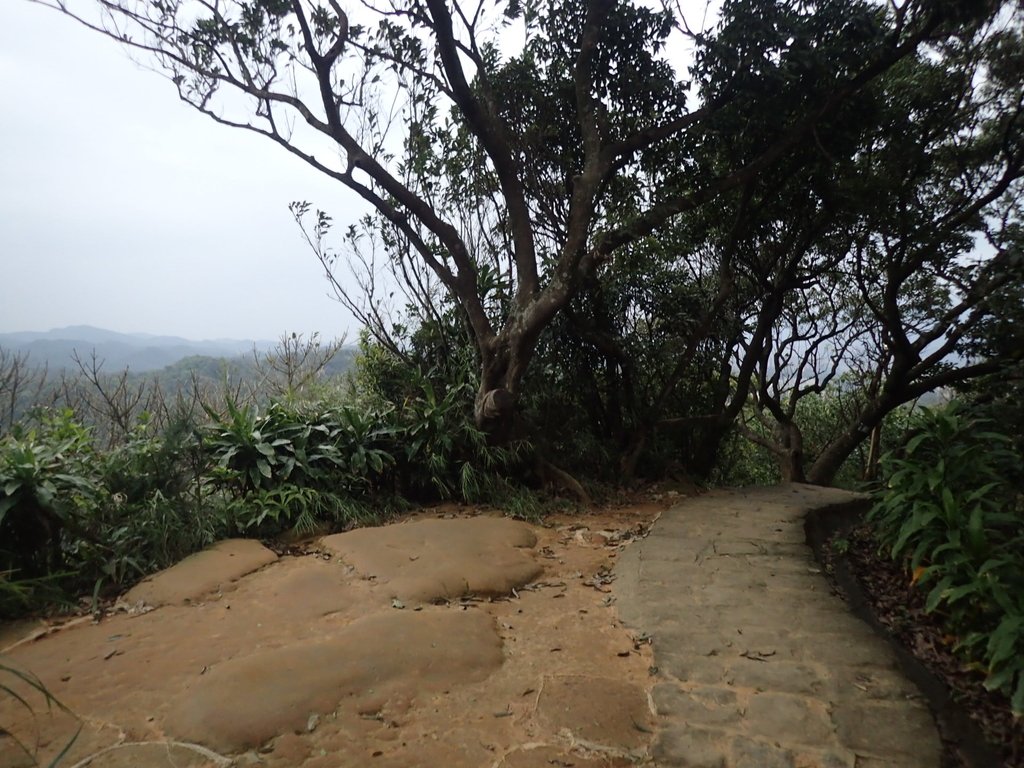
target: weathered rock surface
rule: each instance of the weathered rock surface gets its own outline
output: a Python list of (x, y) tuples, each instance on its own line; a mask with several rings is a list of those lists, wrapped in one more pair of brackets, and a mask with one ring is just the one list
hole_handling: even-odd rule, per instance
[(257, 541), (245, 539), (229, 539), (217, 543), (204, 551), (193, 554), (175, 565), (141, 582), (125, 594), (124, 599), (130, 606), (141, 602), (152, 607), (195, 601), (276, 560), (277, 556)]
[(277, 735), (314, 729), (316, 721), (340, 709), (355, 715), (371, 715), (397, 700), (406, 707), (415, 697), (456, 685), (483, 680), (503, 663), (502, 643), (491, 618), (484, 613), (438, 611), (377, 613), (352, 622), (327, 640), (298, 643), (225, 661), (209, 670), (179, 696), (165, 720), (165, 729), (172, 735), (230, 753), (258, 747)]
[(426, 519), (379, 528), (354, 530), (324, 538), (321, 543), (324, 548), (355, 568), (362, 577), (375, 579), (383, 588), (387, 598), (416, 603), (425, 603), (448, 600), (468, 595), (504, 596), (539, 576), (544, 568), (528, 553), (537, 543), (536, 535), (527, 524), (508, 519), (481, 516), (467, 519)]
[[(320, 554), (274, 558), (253, 542), (242, 543), (255, 558), (236, 569), (237, 552), (227, 542), (150, 580), (150, 611), (114, 611), (95, 622), (92, 616), (9, 627), (4, 635), (7, 662), (35, 672), (68, 709), (48, 708), (42, 697), (21, 689), (34, 711), (0, 695), (0, 723), (32, 745), (41, 764), (47, 764), (78, 734), (62, 764), (113, 768), (124, 764), (161, 768), (169, 761), (185, 766), (263, 765), (269, 768), (336, 768), (340, 766), (484, 768), (544, 765), (553, 760), (596, 768), (626, 765), (646, 747), (610, 744), (643, 716), (650, 651), (634, 645), (617, 620), (604, 575), (619, 550), (582, 537), (579, 517), (569, 517), (541, 529), (502, 519), (428, 519), (360, 533), (360, 546), (377, 547), (389, 568), (369, 578), (346, 559)], [(585, 519), (595, 529), (612, 531), (618, 541), (656, 513), (651, 507), (593, 511)], [(392, 600), (394, 582), (406, 578), (442, 585), (419, 593), (432, 599), (470, 596), (436, 605)], [(544, 564), (545, 579), (511, 595), (511, 589), (542, 569), (535, 559)], [(0, 746), (0, 766), (7, 766), (11, 751)], [(448, 572), (418, 569), (431, 561)], [(154, 586), (175, 586), (158, 599)], [(400, 566), (419, 563), (411, 575)]]

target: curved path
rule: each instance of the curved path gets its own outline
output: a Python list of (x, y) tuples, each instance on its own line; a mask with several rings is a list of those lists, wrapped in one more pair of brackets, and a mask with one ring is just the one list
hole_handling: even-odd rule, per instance
[(657, 678), (652, 694), (658, 727), (651, 753), (656, 765), (705, 768), (938, 768), (942, 749), (932, 718), (914, 686), (904, 678), (888, 645), (833, 595), (805, 540), (804, 519), (809, 511), (858, 502), (858, 497), (847, 492), (795, 485), (745, 491), (720, 491), (684, 501), (661, 515), (647, 538), (626, 549), (616, 569), (619, 613), (625, 622), (652, 638)]

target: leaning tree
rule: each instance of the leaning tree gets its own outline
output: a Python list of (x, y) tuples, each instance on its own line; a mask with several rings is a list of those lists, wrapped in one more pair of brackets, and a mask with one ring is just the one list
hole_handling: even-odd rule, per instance
[[(475, 410), (478, 423), (492, 430), (509, 422), (540, 336), (587, 282), (613, 275), (622, 249), (660, 232), (676, 218), (746, 184), (794, 151), (815, 142), (819, 126), (875, 79), (923, 46), (966, 36), (982, 20), (998, 12), (999, 2), (935, 0), (806, 2), (794, 0), (725, 0), (715, 30), (693, 30), (677, 12), (610, 0), (505, 1), (389, 0), (343, 8), (339, 0), (31, 0), (55, 8), (129, 47), (171, 81), (184, 101), (221, 123), (261, 134), (365, 200), (396, 236), (393, 240), (433, 274), (459, 307), (474, 345), (480, 374)], [(749, 137), (742, 153), (713, 169), (696, 161), (703, 145), (722, 130)], [(687, 72), (674, 63), (673, 39), (688, 43), (695, 55)], [(487, 301), (486, 285), (497, 269), (507, 289), (501, 301)], [(473, 237), (474, 222), (481, 222), (489, 237)]]
[[(969, 45), (957, 40), (903, 61), (870, 86), (861, 101), (872, 122), (857, 137), (858, 148), (838, 174), (831, 168), (818, 183), (809, 178), (802, 204), (788, 195), (785, 209), (767, 205), (760, 230), (748, 243), (756, 255), (778, 251), (778, 261), (764, 269), (747, 324), (754, 329), (736, 347), (736, 367), (752, 360), (751, 412), (768, 424), (770, 432), (747, 432), (777, 455), (784, 478), (830, 484), (841, 464), (896, 408), (934, 390), (1000, 371), (1013, 361), (1010, 349), (978, 349), (971, 341), (1009, 313), (1005, 300), (1024, 280), (1024, 13), (1004, 13)], [(842, 417), (816, 455), (805, 457), (797, 404), (807, 396), (820, 394), (831, 386), (844, 402)]]

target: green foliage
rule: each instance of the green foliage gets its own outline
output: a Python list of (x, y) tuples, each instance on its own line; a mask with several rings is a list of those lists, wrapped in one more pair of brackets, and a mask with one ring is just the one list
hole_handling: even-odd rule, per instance
[(61, 570), (64, 564), (61, 543), (62, 532), (66, 527), (79, 528), (81, 515), (96, 499), (99, 489), (88, 468), (92, 448), (88, 431), (73, 421), (71, 412), (43, 414), (38, 428), (16, 431), (0, 440), (0, 569), (30, 578), (38, 577)]
[(717, 464), (711, 476), (711, 482), (715, 485), (729, 487), (759, 486), (772, 485), (780, 483), (781, 475), (778, 464), (771, 452), (763, 446), (753, 442), (735, 430), (729, 433), (723, 442)]
[(268, 415), (261, 417), (255, 405), (240, 406), (229, 394), (225, 399), (226, 414), (222, 415), (204, 404), (204, 408), (213, 422), (207, 436), (206, 449), (224, 472), (223, 479), (234, 484), (239, 494), (268, 486), (275, 480), (286, 480), (296, 465), (295, 446), (293, 440), (296, 436), (299, 425), (282, 423)]
[(114, 587), (123, 587), (157, 569), (169, 566), (183, 557), (215, 541), (227, 529), (216, 497), (207, 494), (207, 478), (210, 462), (203, 452), (198, 428), (191, 419), (180, 417), (158, 433), (145, 421), (139, 423), (122, 444), (97, 456), (98, 483), (103, 491), (100, 503), (91, 512), (88, 522), (93, 535), (69, 542), (66, 548), (82, 566), (83, 574)]
[(327, 491), (290, 484), (286, 484), (267, 490), (260, 490), (229, 502), (225, 511), (243, 535), (271, 536), (289, 530), (300, 536), (315, 534), (325, 522), (335, 529), (377, 523), (383, 516), (367, 503)]
[(509, 517), (535, 524), (541, 524), (546, 516), (555, 512), (565, 512), (572, 509), (571, 502), (520, 486), (507, 484), (494, 489), (494, 496), (491, 502)]
[(253, 406), (240, 406), (229, 397), (226, 401), (226, 414), (222, 415), (207, 407), (213, 422), (206, 431), (205, 448), (217, 466), (216, 482), (240, 496), (289, 484), (314, 487), (329, 482), (353, 494), (374, 488), (394, 460), (388, 449), (392, 441), (393, 430), (387, 423), (387, 415), (353, 405), (330, 407), (318, 403), (294, 404), (275, 402), (262, 414)]
[(301, 534), (342, 529), (379, 520), (404, 509), (408, 499), (452, 498), (471, 501), (505, 498), (514, 486), (499, 475), (521, 465), (523, 446), (491, 447), (473, 423), (466, 405), (471, 388), (462, 365), (423, 374), (389, 360), (388, 353), (376, 350), (373, 365), (362, 367), (364, 386), (341, 402), (293, 399), (271, 403), (263, 410), (226, 394), (222, 410), (203, 404), (210, 421), (202, 425), (182, 415), (160, 430), (146, 417), (124, 432), (120, 443), (106, 450), (97, 449), (92, 433), (70, 411), (38, 412), (35, 427), (20, 426), (0, 441), (0, 613), (11, 616), (45, 603), (59, 603), (84, 592), (96, 596), (125, 586), (227, 535), (273, 536), (288, 530)]
[(982, 663), (987, 674), (986, 687), (1009, 693), (1015, 712), (1024, 714), (1024, 498), (1019, 487), (1006, 479), (1020, 474), (1022, 455), (1013, 449), (1011, 440), (969, 409), (954, 403), (943, 409), (925, 410), (902, 451), (888, 454), (883, 461), (886, 483), (869, 515), (879, 539), (894, 559), (906, 561), (915, 581), (928, 591), (926, 606), (929, 611), (939, 611), (958, 638), (958, 647), (969, 657)]
[(3, 508), (0, 537), (0, 614), (12, 615), (39, 603), (61, 602), (62, 596), (86, 591), (95, 595), (105, 588), (123, 588), (148, 573), (168, 565), (215, 540), (226, 531), (225, 521), (219, 516), (217, 499), (204, 497), (206, 463), (192, 424), (179, 420), (161, 434), (153, 434), (148, 422), (139, 423), (120, 446), (108, 451), (97, 451), (90, 432), (67, 410), (38, 413), (36, 427), (20, 427), (0, 441), (0, 502)]
[(316, 425), (322, 435), (337, 442), (319, 446), (324, 457), (329, 456), (328, 447), (336, 447), (342, 457), (344, 476), (338, 479), (352, 495), (366, 495), (377, 489), (384, 483), (387, 473), (395, 464), (395, 440), (397, 429), (391, 422), (391, 409), (378, 410), (351, 405), (342, 405), (336, 409), (322, 413)]
[(386, 407), (390, 404), (402, 403), (406, 397), (410, 395), (410, 376), (408, 372), (408, 365), (393, 352), (374, 340), (365, 329), (361, 332), (358, 347), (358, 353), (349, 374), (349, 387), (354, 400), (375, 407)]
[[(800, 398), (796, 406), (794, 419), (802, 434), (805, 464), (811, 465), (839, 432), (845, 428), (862, 403), (863, 393), (856, 385), (844, 379), (833, 382), (820, 393), (810, 393)], [(770, 485), (780, 482), (781, 476), (778, 460), (768, 448), (736, 430), (727, 436), (712, 478), (715, 483), (728, 486)], [(833, 485), (854, 490), (862, 487), (871, 470), (870, 442), (859, 444), (845, 460), (833, 478)], [(913, 406), (904, 406), (895, 409), (885, 417), (880, 428), (881, 452), (891, 451), (900, 445), (906, 433), (913, 411)], [(758, 418), (749, 405), (740, 416), (748, 429), (765, 442), (772, 442), (771, 426)]]
[(240, 406), (228, 397), (224, 415), (206, 407), (214, 422), (205, 429), (204, 448), (215, 466), (209, 477), (212, 486), (229, 494), (224, 513), (233, 528), (247, 535), (270, 535), (291, 528), (297, 533), (309, 533), (321, 524), (343, 527), (374, 518), (366, 502), (386, 485), (393, 485), (391, 470), (395, 464), (395, 428), (390, 421), (390, 410), (350, 403), (337, 406), (316, 402), (273, 402), (262, 415), (254, 406)]
[(17, 616), (30, 611), (38, 605), (58, 605), (67, 601), (65, 592), (61, 589), (60, 581), (66, 574), (59, 573), (33, 578), (19, 576), (17, 570), (0, 571), (0, 617)]
[[(805, 464), (811, 466), (835, 437), (852, 423), (856, 423), (856, 416), (862, 409), (867, 396), (863, 388), (854, 380), (842, 377), (832, 383), (822, 392), (803, 396), (797, 403), (795, 419), (801, 428), (804, 442)], [(850, 453), (834, 475), (832, 482), (836, 487), (859, 490), (873, 475), (872, 463), (880, 457), (871, 455), (870, 441), (861, 443)], [(911, 421), (916, 405), (912, 403), (895, 408), (885, 416), (879, 427), (879, 454), (893, 450), (901, 444)]]
[(403, 336), (405, 358), (363, 334), (351, 381), (354, 400), (387, 422), (395, 461), (391, 486), (397, 492), (413, 500), (457, 499), (469, 502), (487, 502), (503, 496), (506, 476), (525, 482), (531, 446), (526, 440), (514, 439), (504, 445), (492, 445), (485, 434), (474, 423), (470, 405), (476, 393), (476, 379), (464, 345), (457, 354), (446, 354), (446, 339), (459, 332), (454, 316), (444, 315), (442, 328), (439, 320), (420, 317), (418, 329)]
[(389, 363), (389, 353), (364, 340), (368, 360), (359, 359), (357, 374), (361, 382), (357, 395), (344, 404), (274, 402), (262, 414), (253, 406), (240, 406), (228, 398), (223, 415), (207, 408), (213, 422), (205, 431), (204, 446), (214, 465), (210, 483), (230, 496), (224, 513), (242, 533), (264, 535), (290, 527), (307, 532), (320, 523), (341, 527), (372, 518), (371, 505), (390, 506), (395, 495), (420, 501), (438, 498), (482, 501), (497, 493), (495, 474), (515, 464), (523, 446), (491, 447), (473, 424), (466, 405), (471, 396), (469, 382), (445, 380), (443, 371), (421, 376), (415, 368)]
[[(456, 498), (470, 502), (484, 501), (492, 495), (494, 475), (500, 471), (509, 471), (519, 462), (528, 445), (517, 443), (504, 447), (489, 446), (484, 434), (474, 424), (466, 404), (472, 401), (473, 387), (467, 380), (445, 381), (439, 380), (435, 386), (430, 374), (423, 376), (410, 372), (415, 394), (406, 400), (396, 414), (397, 428), (403, 447), (400, 485), (413, 499), (435, 496), (445, 499)], [(431, 373), (439, 379), (436, 371)]]
[(677, 254), (693, 245), (682, 232), (674, 231), (641, 242), (624, 251), (614, 270), (600, 282), (589, 283), (541, 339), (523, 405), (527, 420), (536, 425), (547, 452), (565, 468), (592, 478), (614, 481), (621, 479), (623, 457), (629, 450), (637, 432), (646, 431), (649, 437), (638, 462), (639, 474), (654, 479), (680, 467), (692, 476), (704, 478), (713, 464), (721, 429), (710, 421), (693, 421), (684, 428), (653, 427), (715, 412), (720, 408), (715, 383), (725, 352), (716, 328), (695, 344), (693, 337), (710, 301), (704, 286)]

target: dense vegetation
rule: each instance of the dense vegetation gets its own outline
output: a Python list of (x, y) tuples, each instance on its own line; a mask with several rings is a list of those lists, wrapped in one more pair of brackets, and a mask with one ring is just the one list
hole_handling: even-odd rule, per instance
[(1024, 713), (1024, 433), (1017, 427), (1024, 415), (1020, 394), (1024, 371), (1019, 367), (1004, 379), (984, 381), (945, 407), (922, 410), (912, 418), (902, 445), (882, 458), (882, 483), (867, 521), (882, 553), (903, 565), (907, 579), (927, 594), (925, 609), (938, 615), (955, 643), (955, 650), (985, 675), (985, 687), (1007, 694), (1017, 715)]
[[(213, 397), (227, 387), (241, 400), (261, 402), (289, 391), (302, 392), (306, 385), (341, 376), (350, 369), (356, 349), (344, 344), (344, 338), (324, 342), (317, 333), (308, 339), (301, 335), (285, 334), (272, 349), (254, 347), (246, 353), (221, 356), (190, 354), (159, 368), (146, 369), (147, 348), (116, 348), (118, 356), (126, 363), (121, 367), (104, 357), (104, 345), (95, 346), (86, 341), (60, 341), (60, 356), (50, 351), (41, 361), (25, 348), (6, 347), (0, 339), (0, 433), (6, 432), (38, 407), (71, 408), (116, 443), (129, 431), (142, 412), (161, 423), (172, 412), (200, 410), (199, 400)], [(120, 336), (92, 328), (97, 333)], [(183, 344), (178, 350), (189, 351)]]

